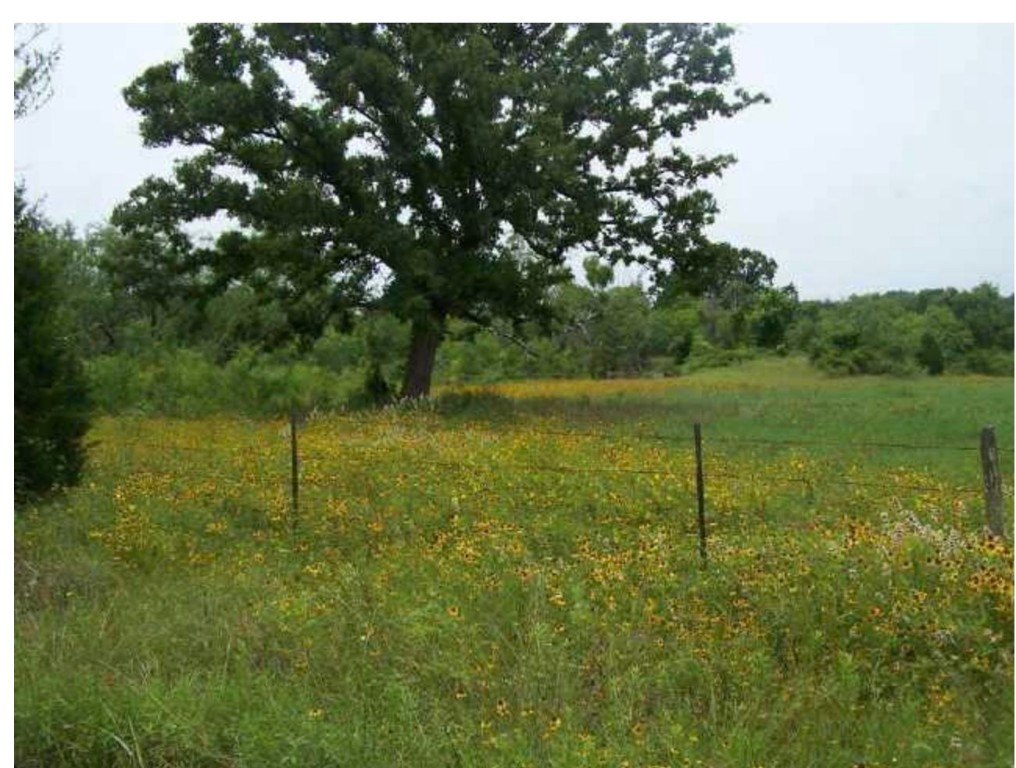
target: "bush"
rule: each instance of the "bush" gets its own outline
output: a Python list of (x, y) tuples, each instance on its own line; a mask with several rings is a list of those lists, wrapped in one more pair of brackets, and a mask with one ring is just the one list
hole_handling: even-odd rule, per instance
[(126, 354), (104, 356), (88, 362), (88, 376), (96, 394), (96, 403), (104, 412), (117, 413), (133, 411), (174, 416), (191, 417), (223, 412), (251, 415), (279, 415), (294, 405), (304, 410), (315, 408), (334, 409), (345, 407), (354, 396), (362, 381), (362, 369), (350, 369), (337, 374), (311, 363), (291, 362), (284, 356), (275, 357), (243, 347), (225, 366), (217, 365), (205, 355), (193, 350), (165, 350), (152, 354), (145, 362)]
[(1009, 376), (1013, 374), (1012, 351), (1012, 297), (1001, 297), (993, 286), (980, 286), (972, 291), (940, 289), (910, 293), (901, 291), (852, 297), (837, 303), (808, 303), (799, 313), (797, 324), (787, 336), (794, 348), (805, 351), (816, 366), (833, 374), (910, 375), (925, 372), (934, 375), (965, 372)]
[(99, 410), (112, 414), (142, 409), (146, 395), (141, 364), (136, 358), (123, 354), (99, 356), (86, 362), (85, 369), (93, 402)]
[(61, 264), (55, 256), (58, 235), (28, 205), (21, 188), (15, 187), (14, 228), (14, 383), (14, 487), (16, 503), (77, 482), (84, 463), (83, 439), (89, 425), (91, 409), (83, 367), (72, 344), (73, 334), (70, 321), (63, 309), (64, 300), (61, 283)]
[(976, 349), (966, 354), (962, 361), (961, 366), (966, 372), (995, 376), (1014, 376), (1014, 353), (988, 349)]
[(318, 365), (332, 372), (339, 373), (359, 366), (367, 353), (367, 341), (364, 334), (341, 334), (335, 328), (329, 327), (314, 345), (309, 358)]
[(148, 388), (147, 399), (152, 409), (160, 413), (176, 416), (199, 416), (214, 413), (220, 406), (219, 398), (224, 391), (222, 371), (215, 364), (196, 351), (185, 349), (166, 353), (160, 357), (156, 366), (157, 375), (151, 375), (147, 380)]
[(687, 373), (709, 368), (725, 367), (745, 362), (754, 359), (757, 355), (756, 351), (745, 348), (738, 348), (728, 349), (714, 346), (701, 337), (695, 337), (691, 352), (682, 366), (682, 370)]

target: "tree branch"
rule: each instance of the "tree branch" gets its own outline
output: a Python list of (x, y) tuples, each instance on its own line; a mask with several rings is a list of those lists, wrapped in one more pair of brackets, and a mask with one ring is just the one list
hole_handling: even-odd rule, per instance
[(469, 311), (460, 313), (462, 318), (468, 321), (476, 324), (489, 331), (493, 334), (510, 342), (521, 348), (526, 356), (532, 359), (539, 357), (538, 353), (534, 352), (524, 340), (514, 335), (504, 331), (494, 326), (491, 320), (482, 318)]

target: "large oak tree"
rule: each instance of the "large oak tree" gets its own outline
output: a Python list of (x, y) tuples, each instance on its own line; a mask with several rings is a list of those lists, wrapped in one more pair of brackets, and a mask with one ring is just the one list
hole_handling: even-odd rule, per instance
[[(181, 145), (198, 151), (176, 165), (172, 179), (148, 178), (115, 213), (114, 220), (139, 246), (125, 269), (136, 281), (216, 290), (241, 281), (285, 303), (297, 332), (314, 335), (334, 313), (375, 301), (410, 323), (412, 340), (402, 393), (407, 398), (427, 395), (436, 352), (449, 319), (531, 318), (545, 306), (546, 287), (567, 278), (566, 256), (580, 249), (612, 263), (641, 263), (660, 273), (703, 275), (711, 259), (702, 230), (716, 214), (714, 199), (698, 185), (734, 162), (732, 156), (694, 157), (680, 147), (681, 136), (712, 116), (728, 117), (766, 97), (731, 87), (735, 67), (726, 41), (733, 29), (722, 25), (401, 25), (269, 24), (252, 27), (216, 24), (194, 26), (183, 59), (150, 67), (124, 91), (129, 105), (140, 113), (142, 136), (147, 146)], [(211, 245), (197, 246), (181, 227), (224, 212), (238, 225)]]

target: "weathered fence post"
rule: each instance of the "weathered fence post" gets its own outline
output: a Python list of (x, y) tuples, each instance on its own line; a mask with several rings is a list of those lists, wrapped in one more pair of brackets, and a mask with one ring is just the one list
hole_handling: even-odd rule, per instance
[(982, 466), (987, 525), (989, 532), (994, 536), (1002, 537), (1005, 533), (1003, 517), (1003, 500), (996, 438), (994, 426), (986, 426), (981, 430), (980, 441), (980, 449)]
[(706, 531), (704, 485), (702, 451), (701, 428), (700, 423), (694, 423), (694, 432), (695, 451), (696, 461), (696, 478), (698, 515), (699, 549), (703, 567), (707, 566)]
[(293, 532), (296, 532), (298, 522), (299, 504), (299, 470), (298, 439), (297, 435), (298, 427), (297, 410), (295, 406), (290, 408), (290, 436), (291, 458), (291, 482), (292, 512), (291, 523)]

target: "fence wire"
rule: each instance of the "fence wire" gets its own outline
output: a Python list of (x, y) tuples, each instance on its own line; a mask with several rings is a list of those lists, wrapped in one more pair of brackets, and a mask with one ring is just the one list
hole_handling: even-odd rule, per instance
[[(854, 449), (866, 449), (975, 452), (980, 450), (978, 445), (953, 445), (910, 443), (886, 441), (852, 441), (846, 442), (819, 440), (711, 436), (706, 434), (703, 440), (703, 444), (752, 445)], [(534, 436), (595, 439), (613, 442), (628, 440), (656, 441), (692, 445), (694, 439), (689, 435), (655, 432), (617, 432), (590, 430), (535, 428), (507, 429), (467, 424), (454, 430), (480, 434), (491, 434), (499, 437)], [(337, 420), (362, 426), (365, 422), (348, 417), (326, 417), (330, 421)], [(327, 421), (319, 425), (311, 424), (307, 433), (323, 431), (330, 425)], [(999, 452), (1014, 452), (1013, 448), (999, 446)]]
[[(706, 435), (703, 439), (703, 445), (731, 445), (840, 448), (844, 449), (879, 449), (890, 450), (979, 452), (979, 446), (966, 446), (857, 441), (845, 442), (828, 441), (782, 440), (762, 438), (710, 436)], [(503, 438), (532, 436), (539, 437), (578, 437), (596, 439), (617, 443), (627, 440), (645, 440), (685, 444), (692, 448), (693, 442), (691, 437), (653, 433), (617, 433), (571, 430), (502, 430), (469, 426), (453, 431), (493, 435)], [(192, 445), (136, 440), (117, 441), (116, 447), (143, 447), (171, 451), (183, 451), (211, 453), (230, 451), (234, 453), (245, 448), (216, 445)], [(311, 430), (300, 430), (301, 437), (320, 436), (323, 432)], [(1015, 449), (1005, 446), (998, 446), (997, 451), (1012, 453)], [(103, 441), (95, 441), (91, 444), (98, 447)]]
[[(671, 468), (659, 467), (577, 466), (564, 464), (499, 462), (496, 468), (522, 474), (551, 473), (569, 475), (583, 475), (648, 477), (681, 481), (689, 479)], [(916, 484), (843, 478), (837, 479), (821, 478), (821, 486), (872, 488), (888, 492), (945, 493), (955, 496), (979, 494), (984, 491), (980, 487)], [(142, 441), (127, 441), (117, 444), (117, 448), (146, 448), (161, 451), (241, 456), (250, 447), (202, 446), (184, 445)], [(478, 473), (491, 471), (491, 466), (480, 463), (435, 459), (409, 454), (399, 454), (398, 459), (401, 465), (427, 466), (450, 470)], [(709, 468), (706, 473), (706, 484), (715, 479), (748, 483), (760, 482), (759, 475), (748, 475), (724, 469)], [(768, 483), (817, 486), (819, 479), (799, 476), (776, 475), (766, 471), (764, 480)], [(271, 473), (259, 470), (259, 478), (272, 480), (282, 484), (291, 479), (290, 471), (281, 470)], [(348, 458), (352, 455), (362, 459), (377, 459), (380, 455), (374, 450), (351, 449), (347, 446), (342, 454)], [(213, 479), (224, 484), (244, 486), (250, 484), (220, 475), (197, 476), (187, 475), (193, 480)], [(322, 460), (323, 455), (300, 449), (300, 465)], [(332, 484), (335, 480), (320, 480), (309, 477), (300, 477), (300, 485), (325, 486)], [(290, 458), (287, 451), (284, 457), (280, 448), (279, 460)]]

